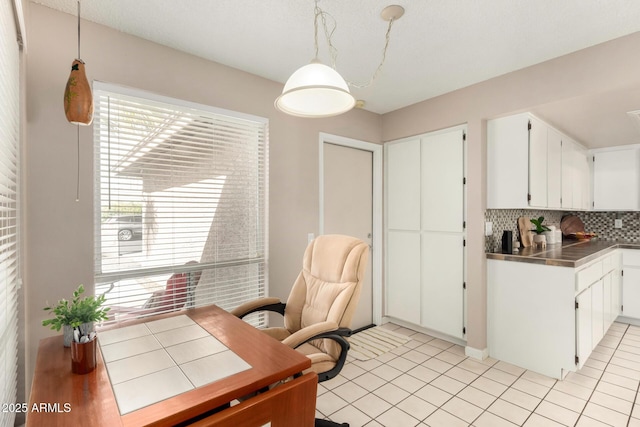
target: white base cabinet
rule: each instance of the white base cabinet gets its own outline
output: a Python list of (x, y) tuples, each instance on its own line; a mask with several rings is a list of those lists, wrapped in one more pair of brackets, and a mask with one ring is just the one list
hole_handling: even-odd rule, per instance
[(622, 279), (623, 286), (622, 293), (622, 315), (625, 317), (640, 320), (640, 250), (630, 249), (622, 249), (622, 272), (623, 270)]
[(616, 280), (619, 269), (618, 258), (620, 253), (616, 250), (578, 268), (564, 267), (487, 259), (488, 312), (488, 344), (491, 357), (561, 380), (569, 372), (581, 368), (619, 314), (619, 287)]
[(386, 302), (385, 315), (457, 338), (464, 337), (464, 192), (464, 128), (460, 127), (385, 144), (386, 168), (386, 278), (385, 282)]

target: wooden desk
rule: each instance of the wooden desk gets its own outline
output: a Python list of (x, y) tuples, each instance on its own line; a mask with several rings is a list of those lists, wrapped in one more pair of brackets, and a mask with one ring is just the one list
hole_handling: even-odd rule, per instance
[[(41, 340), (39, 347), (29, 406), (41, 405), (46, 411), (29, 411), (27, 418), (27, 426), (73, 426), (98, 423), (107, 426), (170, 426), (185, 422), (234, 400), (301, 372), (312, 365), (308, 358), (284, 345), (216, 306), (209, 306), (133, 321), (123, 326), (179, 315), (187, 315), (249, 364), (252, 368), (121, 416), (112, 389), (106, 368), (99, 351), (97, 370), (85, 375), (71, 374), (70, 349), (62, 347), (62, 335)], [(219, 413), (207, 419), (199, 421), (197, 425), (209, 425), (260, 426), (269, 421), (273, 427), (295, 427), (312, 426), (315, 413), (317, 378), (316, 374), (308, 374), (294, 380), (285, 388), (276, 387), (272, 390)], [(296, 411), (279, 410), (276, 406), (289, 405), (295, 400)]]

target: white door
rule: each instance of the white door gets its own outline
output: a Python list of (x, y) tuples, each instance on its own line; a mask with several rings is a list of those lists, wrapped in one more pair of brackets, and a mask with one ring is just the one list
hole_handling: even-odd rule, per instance
[(417, 233), (390, 230), (387, 234), (387, 254), (386, 315), (416, 324), (421, 324), (421, 235)]
[(562, 208), (575, 208), (576, 203), (574, 201), (574, 182), (577, 178), (575, 171), (574, 173), (575, 168), (574, 159), (574, 146), (570, 139), (564, 138), (561, 147), (562, 169), (561, 183), (562, 189)]
[(593, 349), (596, 347), (604, 336), (604, 285), (602, 279), (591, 286), (592, 312), (592, 326), (591, 330), (592, 334), (592, 339), (591, 343)]
[(421, 191), (420, 187), (421, 169), (421, 155), (420, 138), (386, 145), (385, 169), (387, 212), (386, 223), (387, 227), (386, 244), (386, 280), (385, 284), (386, 308), (385, 315), (420, 325), (421, 289), (421, 269), (420, 265), (421, 243), (420, 225), (421, 221)]
[(576, 297), (576, 302), (579, 306), (576, 310), (576, 355), (579, 359), (578, 368), (579, 369), (583, 366), (592, 350), (592, 294), (589, 288)]
[(548, 128), (547, 137), (547, 206), (550, 208), (561, 208), (562, 188), (562, 147), (563, 143), (562, 136), (552, 128)]
[(463, 338), (464, 314), (464, 296), (463, 292), (464, 272), (464, 149), (464, 134), (462, 129), (422, 137), (421, 154), (422, 227), (421, 277), (422, 281), (421, 306), (421, 325), (459, 338)]
[(639, 150), (634, 148), (614, 151), (597, 152), (594, 156), (593, 171), (594, 195), (593, 197), (595, 210), (636, 210), (640, 206), (638, 190)]
[(547, 207), (547, 127), (543, 122), (531, 117), (531, 128), (529, 132), (529, 193), (530, 197), (529, 206), (534, 207)]
[[(373, 229), (373, 152), (329, 143), (325, 142), (323, 146), (323, 220), (323, 234), (343, 234), (356, 237), (371, 245)], [(373, 323), (373, 307), (372, 271), (373, 259), (370, 253), (368, 265), (357, 310), (352, 321), (352, 329), (356, 329)]]
[(631, 318), (640, 319), (640, 269), (638, 268), (624, 267), (624, 274), (622, 277), (622, 316)]

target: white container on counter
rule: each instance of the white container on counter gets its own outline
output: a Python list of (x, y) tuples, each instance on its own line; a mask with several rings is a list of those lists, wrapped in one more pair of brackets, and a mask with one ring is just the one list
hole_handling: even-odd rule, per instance
[(562, 243), (562, 234), (561, 230), (557, 230), (555, 226), (547, 226), (550, 230), (543, 233), (546, 237), (546, 243), (549, 244), (555, 244)]

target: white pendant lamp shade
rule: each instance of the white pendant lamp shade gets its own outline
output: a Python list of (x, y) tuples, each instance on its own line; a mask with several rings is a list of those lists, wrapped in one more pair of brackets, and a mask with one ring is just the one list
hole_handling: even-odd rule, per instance
[(276, 108), (288, 114), (301, 117), (328, 117), (337, 115), (347, 112), (355, 106), (355, 99), (350, 93), (348, 85), (338, 72), (332, 68), (314, 60), (309, 64), (302, 67), (293, 73), (286, 83), (281, 96), (276, 99), (275, 104)]

